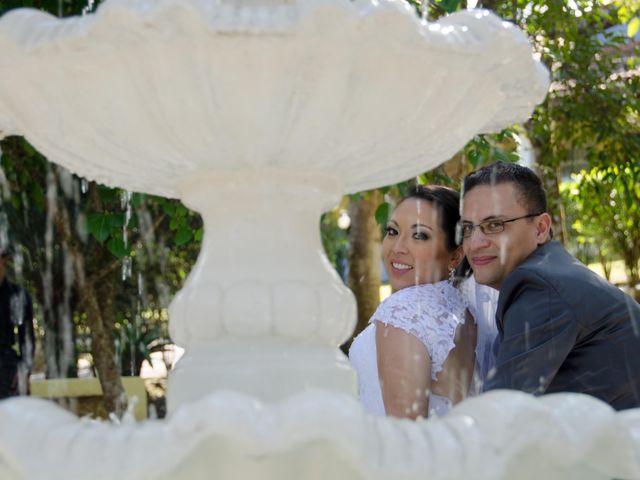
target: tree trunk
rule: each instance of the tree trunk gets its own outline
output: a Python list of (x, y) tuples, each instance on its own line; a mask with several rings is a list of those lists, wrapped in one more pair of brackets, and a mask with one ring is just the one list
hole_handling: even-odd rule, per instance
[(640, 282), (640, 271), (638, 263), (638, 255), (629, 250), (623, 253), (623, 257), (627, 278), (627, 283), (629, 290), (636, 301), (640, 301), (640, 291), (636, 287)]
[(64, 312), (42, 309), (42, 318), (44, 330), (44, 335), (42, 345), (46, 368), (46, 372), (47, 378), (68, 378), (77, 376), (77, 357), (74, 346), (75, 339), (73, 321)]
[(598, 249), (598, 255), (600, 264), (603, 270), (603, 272), (607, 281), (610, 281), (611, 275), (611, 263), (603, 253), (601, 249), (599, 247)]
[(77, 376), (77, 354), (75, 346), (75, 327), (73, 321), (73, 312), (77, 305), (77, 298), (73, 265), (71, 257), (66, 249), (62, 248), (54, 256), (41, 274), (42, 281), (36, 287), (36, 297), (41, 307), (42, 318), (44, 330), (43, 347), (46, 366), (47, 378), (71, 378)]
[(557, 205), (550, 205), (550, 210), (556, 213), (554, 220), (556, 220), (556, 226), (558, 227), (554, 233), (554, 238), (560, 241), (566, 247), (567, 241), (565, 234), (567, 230), (566, 219), (566, 214), (560, 191), (560, 185), (562, 181), (560, 166), (558, 164), (555, 169), (555, 174), (553, 177), (551, 185), (552, 190), (547, 189), (547, 198), (551, 197), (553, 199), (550, 203), (557, 203)]
[[(112, 305), (113, 289), (112, 285), (103, 287), (99, 297), (94, 284), (87, 284), (82, 289), (81, 298), (87, 314), (87, 318), (92, 337), (92, 353), (96, 369), (99, 375), (99, 380), (102, 388), (104, 404), (108, 412), (114, 412), (120, 419), (126, 411), (127, 401), (121, 379), (120, 373), (115, 361), (116, 355), (113, 337), (113, 310)], [(102, 298), (102, 303), (97, 298)]]
[[(113, 290), (114, 273), (99, 276), (100, 282), (87, 278), (85, 271), (84, 253), (77, 239), (72, 233), (68, 211), (63, 200), (56, 206), (54, 223), (57, 231), (60, 235), (70, 257), (75, 275), (77, 291), (80, 303), (86, 313), (92, 339), (92, 353), (103, 394), (103, 401), (107, 412), (114, 413), (119, 419), (126, 412), (127, 401), (119, 370), (116, 363), (116, 355), (113, 337), (114, 324), (113, 305)], [(99, 202), (96, 186), (92, 182), (89, 193), (91, 199), (95, 202)], [(94, 252), (98, 255), (105, 252)], [(100, 284), (100, 292), (96, 286)]]
[(349, 276), (348, 280), (349, 286), (356, 296), (358, 312), (358, 321), (356, 327), (355, 334), (359, 333), (367, 324), (379, 303), (379, 292), (381, 280), (381, 273), (380, 264), (381, 258), (380, 229), (374, 217), (375, 212), (382, 199), (379, 191), (371, 191), (363, 195), (359, 200), (350, 202), (349, 213), (351, 220), (351, 225), (349, 233)]

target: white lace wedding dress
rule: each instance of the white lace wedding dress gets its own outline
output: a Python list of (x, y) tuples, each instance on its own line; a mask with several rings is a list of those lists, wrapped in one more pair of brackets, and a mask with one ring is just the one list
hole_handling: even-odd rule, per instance
[[(415, 336), (424, 344), (431, 359), (433, 381), (442, 369), (447, 356), (454, 346), (454, 337), (456, 329), (465, 319), (464, 312), (466, 307), (461, 292), (446, 281), (442, 281), (434, 284), (425, 284), (407, 288), (397, 291), (381, 303), (372, 317), (368, 326), (353, 341), (349, 354), (351, 362), (358, 374), (360, 400), (368, 413), (379, 416), (386, 415), (378, 375), (375, 333), (376, 324), (380, 322), (403, 330)], [(449, 398), (431, 393), (429, 400), (429, 416), (441, 416), (447, 413), (453, 404)]]
[[(493, 320), (498, 293), (488, 287), (479, 285), (471, 278), (464, 282), (460, 289), (454, 287), (445, 280), (434, 284), (424, 284), (399, 290), (383, 301), (373, 315), (368, 326), (354, 339), (349, 352), (349, 358), (358, 375), (360, 401), (368, 413), (379, 416), (385, 415), (378, 374), (375, 335), (377, 322), (381, 322), (401, 329), (421, 340), (430, 356), (432, 365), (432, 380), (436, 380), (436, 376), (440, 372), (449, 353), (453, 348), (456, 329), (465, 319), (464, 311), (467, 307), (475, 320), (478, 328), (474, 379), (471, 389), (471, 394), (479, 394), (481, 385), (480, 381), (491, 367), (495, 360), (491, 347), (498, 331)], [(428, 416), (443, 416), (452, 408), (452, 402), (449, 398), (431, 393), (429, 400)]]

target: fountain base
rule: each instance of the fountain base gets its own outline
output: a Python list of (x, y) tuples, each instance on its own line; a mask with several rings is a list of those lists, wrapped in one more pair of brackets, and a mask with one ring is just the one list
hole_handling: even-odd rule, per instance
[(242, 444), (230, 444), (229, 439), (222, 437), (213, 437), (200, 444), (170, 474), (162, 478), (187, 478), (191, 480), (208, 480), (212, 478), (212, 465), (201, 461), (213, 452), (225, 461), (215, 469), (215, 479), (236, 479), (240, 478), (267, 479), (302, 478), (306, 480), (343, 479), (355, 480), (368, 478), (354, 467), (348, 459), (343, 458), (338, 446), (322, 440), (317, 440), (280, 452), (272, 452), (268, 455), (246, 455)]
[(446, 417), (414, 422), (367, 415), (357, 400), (340, 393), (317, 390), (300, 393), (270, 405), (250, 396), (232, 392), (216, 392), (190, 404), (183, 405), (164, 420), (115, 425), (78, 418), (49, 402), (32, 398), (16, 398), (0, 402), (0, 477), (4, 480), (84, 480), (90, 474), (93, 480), (146, 480), (152, 471), (155, 479), (227, 478), (368, 480), (407, 479), (456, 480), (511, 480), (564, 479), (596, 480), (640, 478), (640, 463), (637, 440), (640, 429), (640, 409), (616, 413), (607, 405), (592, 397), (574, 394), (555, 394), (537, 398), (515, 391), (495, 391), (461, 402)]
[(168, 381), (167, 406), (170, 413), (179, 406), (199, 399), (214, 391), (226, 390), (240, 392), (268, 403), (276, 402), (303, 391), (321, 389), (357, 397), (357, 377), (346, 356), (336, 348), (315, 345), (293, 344), (277, 339), (267, 343), (262, 337), (259, 342), (247, 340), (225, 340), (195, 344), (190, 347), (171, 373)]

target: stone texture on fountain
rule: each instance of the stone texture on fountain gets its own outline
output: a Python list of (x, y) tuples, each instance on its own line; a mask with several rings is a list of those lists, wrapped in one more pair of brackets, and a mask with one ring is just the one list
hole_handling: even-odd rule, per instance
[(181, 199), (192, 180), (208, 172), (275, 169), (332, 176), (339, 192), (356, 192), (404, 180), (446, 161), (477, 132), (492, 132), (528, 117), (535, 105), (544, 99), (548, 83), (546, 69), (531, 59), (531, 48), (523, 32), (485, 11), (462, 11), (432, 24), (421, 22), (405, 1), (289, 0), (238, 1), (234, 0), (108, 0), (95, 15), (61, 20), (34, 10), (7, 12), (0, 25), (0, 113), (0, 132), (22, 134), (50, 159), (87, 178), (109, 185)]
[[(640, 409), (617, 413), (593, 397), (559, 394), (536, 398), (517, 392), (497, 391), (460, 403), (445, 418), (419, 422), (368, 417), (354, 398), (325, 391), (309, 391), (270, 406), (238, 393), (218, 392), (177, 410), (169, 419), (134, 425), (111, 425), (77, 418), (40, 398), (0, 404), (0, 478), (38, 480), (91, 479), (96, 480), (190, 479), (288, 478), (353, 480), (424, 479), (524, 480), (555, 479), (603, 480), (640, 478), (638, 439), (640, 431)], [(33, 459), (29, 462), (9, 462), (26, 457)], [(15, 433), (28, 430), (30, 436)]]
[(524, 34), (485, 11), (460, 12), (433, 24), (421, 22), (406, 3), (396, 0), (106, 0), (92, 16), (61, 20), (33, 10), (14, 11), (0, 19), (0, 135), (23, 134), (42, 154), (77, 173), (109, 185), (178, 198), (204, 215), (205, 235), (199, 260), (171, 306), (170, 334), (188, 350), (169, 380), (170, 417), (166, 420), (119, 426), (80, 420), (46, 402), (22, 398), (0, 402), (0, 479), (135, 479), (164, 474), (166, 478), (460, 478), (640, 478), (640, 412), (616, 413), (599, 401), (579, 395), (556, 395), (537, 399), (514, 392), (496, 392), (463, 402), (447, 418), (418, 422), (368, 417), (353, 396), (353, 372), (335, 347), (350, 334), (355, 321), (353, 299), (322, 254), (317, 222), (319, 214), (347, 193), (401, 181), (442, 163), (477, 132), (494, 131), (527, 118), (549, 85), (545, 69), (533, 59)]

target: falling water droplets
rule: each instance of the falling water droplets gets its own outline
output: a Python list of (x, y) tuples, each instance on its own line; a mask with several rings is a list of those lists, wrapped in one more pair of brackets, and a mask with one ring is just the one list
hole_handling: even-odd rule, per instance
[[(122, 236), (125, 249), (128, 247), (128, 227), (131, 217), (131, 200), (132, 196), (131, 192), (125, 190), (120, 192), (120, 206), (125, 212), (125, 217), (122, 229)], [(122, 267), (122, 280), (124, 281), (132, 276), (132, 257), (127, 255), (123, 258)]]
[(61, 350), (59, 360), (60, 372), (68, 372), (72, 364), (75, 363), (75, 356), (74, 352), (75, 346), (72, 300), (74, 291), (75, 275), (73, 260), (73, 255), (65, 248), (63, 252), (63, 295), (61, 305), (58, 306), (57, 313), (61, 330)]
[(132, 269), (132, 258), (129, 256), (125, 256), (122, 261), (122, 280), (124, 281), (129, 278), (131, 277)]
[(125, 210), (126, 209), (131, 198), (131, 194), (130, 192), (126, 190), (122, 190), (120, 193), (120, 205), (123, 210)]
[(170, 303), (171, 299), (171, 291), (169, 287), (165, 281), (160, 277), (155, 277), (155, 287), (158, 293), (158, 300), (159, 304), (163, 307), (168, 307)]
[(59, 184), (64, 194), (68, 198), (73, 198), (73, 187), (75, 182), (71, 173), (69, 170), (62, 168), (58, 168), (58, 174)]
[(14, 275), (15, 277), (16, 283), (20, 284), (24, 284), (24, 257), (23, 253), (21, 249), (15, 249), (12, 259)]
[(9, 243), (8, 233), (9, 229), (9, 224), (7, 216), (4, 211), (0, 213), (0, 248), (7, 246)]
[(47, 211), (45, 235), (45, 255), (47, 270), (50, 271), (53, 257), (54, 220), (57, 214), (57, 185), (55, 175), (51, 168), (47, 173), (47, 188), (46, 186)]
[(78, 236), (83, 243), (85, 243), (88, 241), (89, 235), (88, 229), (86, 227), (86, 214), (81, 211), (77, 213), (75, 225), (75, 230)]
[[(0, 195), (0, 201), (9, 201), (11, 193), (10, 187), (3, 168), (0, 165), (0, 191), (1, 189)], [(2, 152), (0, 149), (0, 160), (2, 157)]]
[(86, 5), (82, 10), (82, 16), (86, 15), (93, 12), (95, 5), (95, 0), (88, 0)]
[(427, 3), (428, 2), (421, 2), (420, 5), (420, 15), (422, 22), (426, 22), (425, 23), (429, 21), (429, 9)]
[(138, 296), (141, 308), (149, 308), (149, 300), (146, 287), (145, 280), (141, 272), (141, 268), (138, 268), (138, 285), (137, 283), (138, 289)]
[(22, 204), (24, 208), (22, 209), (23, 211), (23, 220), (25, 224), (25, 225), (29, 225), (29, 209), (30, 201), (28, 196), (26, 192), (22, 192), (21, 197)]
[(120, 197), (121, 207), (125, 212), (125, 218), (123, 226), (123, 240), (125, 248), (127, 248), (128, 242), (128, 225), (131, 218), (131, 200), (132, 194), (128, 191), (122, 191)]

